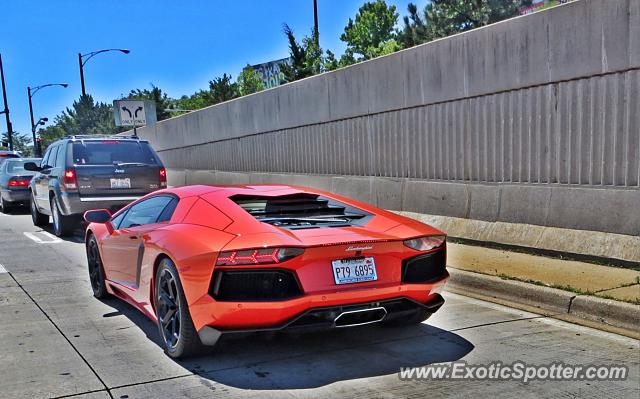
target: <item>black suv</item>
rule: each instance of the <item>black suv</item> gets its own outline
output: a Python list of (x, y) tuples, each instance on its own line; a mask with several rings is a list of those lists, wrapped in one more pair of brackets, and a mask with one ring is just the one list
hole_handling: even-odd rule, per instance
[(77, 227), (83, 213), (88, 210), (105, 208), (114, 211), (148, 193), (167, 186), (166, 171), (157, 155), (147, 141), (132, 137), (116, 136), (112, 137), (80, 136), (70, 136), (57, 141), (49, 146), (39, 165), (32, 163), (25, 164), (25, 169), (37, 171), (30, 184), (30, 206), (33, 223), (37, 226), (47, 225), (51, 214), (53, 221), (55, 235), (60, 236), (68, 235)]

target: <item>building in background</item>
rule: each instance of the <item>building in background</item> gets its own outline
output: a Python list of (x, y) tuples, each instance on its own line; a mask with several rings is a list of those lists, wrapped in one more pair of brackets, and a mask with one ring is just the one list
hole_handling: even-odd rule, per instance
[(531, 14), (532, 13), (544, 9), (569, 2), (575, 0), (533, 0), (531, 5), (525, 6), (520, 8), (519, 13), (521, 15)]
[(276, 87), (284, 83), (284, 76), (280, 70), (280, 66), (283, 64), (291, 64), (291, 58), (285, 58), (260, 64), (251, 66), (258, 74), (261, 78), (263, 82), (265, 89)]

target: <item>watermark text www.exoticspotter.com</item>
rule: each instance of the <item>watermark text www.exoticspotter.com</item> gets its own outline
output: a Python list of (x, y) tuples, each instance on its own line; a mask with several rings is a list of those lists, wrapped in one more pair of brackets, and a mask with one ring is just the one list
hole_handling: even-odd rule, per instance
[(601, 381), (606, 380), (617, 381), (626, 379), (629, 371), (628, 366), (618, 365), (572, 365), (559, 362), (543, 365), (533, 365), (522, 362), (516, 362), (509, 364), (504, 364), (500, 362), (494, 362), (487, 364), (469, 364), (463, 361), (444, 364), (438, 364), (420, 367), (411, 367), (401, 368), (398, 374), (400, 380), (484, 380), (509, 381), (516, 381), (528, 383), (532, 381)]

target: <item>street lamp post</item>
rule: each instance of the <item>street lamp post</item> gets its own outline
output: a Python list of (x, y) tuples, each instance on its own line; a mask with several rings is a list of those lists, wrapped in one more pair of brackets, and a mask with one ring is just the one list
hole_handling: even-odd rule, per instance
[(5, 84), (4, 73), (1, 53), (0, 56), (0, 77), (2, 88), (2, 92), (4, 104), (4, 110), (0, 112), (0, 114), (5, 114), (6, 123), (8, 140), (9, 146), (9, 150), (13, 151), (13, 134), (12, 125), (10, 119), (9, 110), (7, 101), (7, 97)]
[(34, 118), (32, 102), (32, 98), (37, 92), (43, 88), (53, 86), (60, 86), (64, 88), (68, 87), (68, 83), (52, 83), (38, 86), (33, 88), (28, 87), (28, 94), (29, 106), (31, 125), (33, 144), (34, 152), (34, 156), (38, 157), (41, 156), (40, 146), (38, 145), (36, 137), (36, 130), (39, 125), (44, 125), (44, 123), (48, 121), (48, 118), (39, 118), (37, 123), (34, 122)]
[(117, 51), (121, 52), (125, 54), (129, 54), (131, 50), (125, 49), (104, 49), (102, 50), (94, 51), (86, 54), (78, 53), (78, 57), (80, 73), (81, 88), (82, 92), (82, 96), (86, 95), (85, 85), (84, 78), (84, 69), (83, 71), (84, 66), (90, 59), (96, 55), (101, 53), (113, 51)]
[(319, 37), (318, 15), (317, 1), (318, 0), (314, 0), (314, 39), (316, 43), (316, 45), (318, 49), (320, 48)]

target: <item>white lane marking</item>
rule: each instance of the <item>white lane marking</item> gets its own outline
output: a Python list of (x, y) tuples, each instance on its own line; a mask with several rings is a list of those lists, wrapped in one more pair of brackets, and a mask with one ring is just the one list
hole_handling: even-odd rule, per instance
[(48, 237), (53, 241), (61, 241), (58, 237), (50, 233), (45, 231), (38, 232)]
[(8, 273), (7, 269), (1, 264), (0, 265), (0, 274), (7, 273)]
[(27, 232), (23, 232), (23, 233), (26, 237), (39, 244), (50, 244), (62, 242), (62, 240), (57, 237), (54, 236), (47, 232), (41, 231), (42, 232), (38, 232), (49, 239), (50, 240), (44, 240), (37, 236), (36, 233)]

